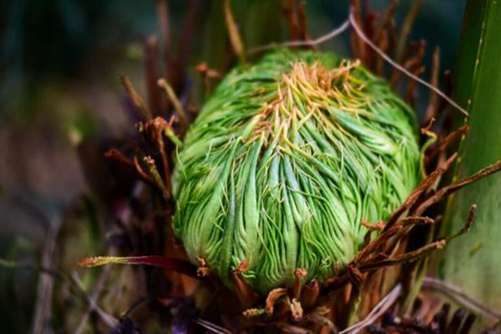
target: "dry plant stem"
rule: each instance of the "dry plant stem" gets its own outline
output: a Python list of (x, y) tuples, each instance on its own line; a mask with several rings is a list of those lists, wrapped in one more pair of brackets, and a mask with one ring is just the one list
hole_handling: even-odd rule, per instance
[[(403, 67), (410, 71), (414, 71), (418, 68), (422, 66), (422, 60), (424, 56), (426, 48), (426, 42), (422, 39), (412, 43), (409, 48), (409, 53), (413, 53), (413, 56), (409, 56), (407, 60), (403, 62)], [(400, 73), (396, 72), (396, 77), (392, 78), (392, 82), (395, 83), (399, 77)]]
[[(160, 155), (163, 178), (156, 166), (155, 160), (148, 156), (143, 157), (142, 163), (136, 155), (131, 161), (116, 149), (110, 149), (105, 153), (105, 157), (115, 160), (135, 171), (142, 180), (156, 187), (162, 192), (164, 199), (168, 201), (171, 197), (170, 188), (170, 165), (169, 158), (166, 151), (166, 145), (164, 139), (165, 132), (173, 125), (166, 122), (162, 117), (157, 117), (152, 120), (146, 121), (140, 124), (140, 131), (144, 132), (148, 138), (156, 147)], [(161, 82), (163, 87), (170, 87), (162, 80)], [(173, 100), (175, 106), (179, 100)], [(142, 165), (146, 166), (146, 172)]]
[[(424, 40), (420, 40), (417, 44), (417, 48), (415, 56), (409, 59), (409, 63), (408, 67), (404, 65), (404, 67), (408, 68), (415, 76), (419, 77), (424, 72), (425, 68), (423, 64), (423, 60), (425, 53), (426, 47), (426, 43)], [(410, 80), (407, 85), (406, 100), (413, 106), (415, 106), (416, 81)], [(436, 86), (432, 84), (434, 87)]]
[(384, 51), (369, 38), (365, 34), (356, 20), (353, 7), (352, 7), (350, 11), (348, 20), (344, 21), (341, 25), (325, 35), (310, 41), (293, 41), (284, 43), (267, 45), (251, 49), (248, 53), (252, 54), (280, 47), (317, 46), (341, 34), (348, 29), (350, 24), (359, 38), (365, 43), (385, 61), (391, 65), (396, 70), (404, 74), (411, 79), (427, 88), (432, 92), (444, 100), (460, 112), (466, 117), (468, 117), (468, 112), (433, 84), (425, 81), (414, 74), (388, 56)]
[(304, 307), (307, 308), (313, 307), (317, 302), (318, 298), (320, 294), (320, 285), (317, 280), (313, 280), (313, 281), (305, 285), (304, 286), (302, 290), (301, 302)]
[(154, 126), (155, 132), (156, 145), (157, 143), (158, 150), (161, 156), (163, 170), (163, 174), (164, 178), (163, 179), (166, 189), (168, 196), (167, 198), (170, 199), (171, 195), (170, 187), (169, 186), (171, 182), (170, 172), (169, 159), (167, 155), (166, 150), (163, 133), (164, 133), (164, 124), (163, 119), (157, 117), (154, 121), (159, 121)]
[(396, 48), (395, 58), (396, 62), (400, 63), (403, 59), (408, 38), (420, 9), (422, 4), (422, 0), (413, 1), (410, 9), (405, 18), (401, 29)]
[(300, 39), (306, 40), (308, 39), (308, 35), (307, 22), (305, 10), (305, 3), (304, 1), (300, 1), (297, 8), (297, 14), (299, 26), (299, 33)]
[[(380, 24), (376, 26), (373, 36), (377, 46), (384, 52), (386, 53), (390, 45), (390, 31), (391, 31), (398, 3), (398, 0), (391, 0), (385, 11), (382, 19)], [(377, 74), (383, 77), (384, 71), (384, 60), (380, 57), (375, 57), (374, 69)]]
[(181, 259), (153, 255), (149, 256), (137, 256), (125, 257), (103, 256), (92, 257), (86, 258), (80, 261), (79, 265), (83, 267), (91, 267), (100, 266), (108, 264), (117, 264), (140, 265), (148, 265), (162, 268), (166, 270), (170, 270), (184, 274), (190, 277), (197, 278), (197, 268), (187, 261)]
[(284, 10), (288, 20), (287, 19), (289, 26), (290, 36), (292, 40), (300, 39), (304, 39), (304, 36), (300, 36), (299, 27), (299, 25), (297, 13), (297, 4), (295, 0), (286, 0), (287, 3)]
[(200, 73), (203, 78), (205, 93), (207, 95), (211, 92), (212, 88), (211, 84), (211, 80), (218, 79), (222, 77), (220, 73), (217, 71), (208, 67), (207, 63), (204, 63), (206, 62), (198, 64), (195, 68), (195, 70), (199, 73)]
[(184, 129), (187, 125), (188, 121), (187, 116), (185, 112), (181, 102), (176, 95), (173, 89), (172, 88), (165, 79), (159, 79), (157, 83), (159, 87), (161, 87), (164, 91), (169, 100), (172, 104), (179, 118), (179, 121)]
[(421, 183), (399, 208), (391, 215), (386, 224), (384, 230), (386, 231), (390, 229), (398, 220), (404, 212), (411, 208), (418, 200), (423, 193), (429, 189), (432, 185), (436, 183), (439, 178), (448, 170), (449, 170), (453, 163), (457, 159), (457, 154), (455, 153), (440, 167), (434, 171), (424, 180)]
[(420, 225), (428, 225), (435, 224), (436, 220), (430, 217), (416, 216), (408, 216), (399, 220), (398, 223), (403, 225), (407, 224)]
[(351, 325), (355, 323), (359, 320), (359, 316), (358, 312), (362, 299), (362, 294), (361, 287), (360, 289), (361, 284), (352, 284), (352, 289), (350, 297), (348, 304), (349, 311), (347, 315), (347, 325)]
[[(439, 102), (437, 94), (435, 92), (431, 92), (424, 118), (423, 124), (425, 124), (432, 120), (437, 118), (437, 114), (439, 109)], [(431, 70), (431, 77), (430, 84), (438, 88), (439, 81), (440, 65), (440, 50), (437, 46), (433, 52)]]
[(348, 29), (351, 23), (351, 25), (360, 39), (365, 43), (384, 60), (397, 70), (401, 72), (411, 79), (424, 86), (443, 99), (452, 106), (459, 111), (466, 117), (468, 117), (468, 112), (462, 107), (440, 90), (433, 85), (420, 78), (392, 59), (382, 50), (367, 37), (356, 21), (354, 16), (353, 9), (349, 12), (349, 19), (344, 22), (338, 27), (329, 33), (311, 41), (294, 41), (278, 44), (267, 45), (254, 48), (249, 51), (249, 54), (260, 52), (278, 47), (288, 47), (311, 46), (315, 46), (323, 43), (339, 35)]
[(148, 109), (142, 97), (137, 92), (129, 78), (125, 76), (121, 76), (121, 80), (123, 85), (126, 90), (127, 94), (129, 97), (134, 106), (138, 111), (145, 119), (150, 120), (152, 117), (151, 111)]
[[(187, 5), (188, 9), (188, 12), (182, 26), (182, 32), (180, 40), (178, 43), (177, 62), (177, 68), (186, 70), (186, 62), (189, 58), (194, 38), (198, 36), (195, 35), (196, 30), (196, 26), (199, 21), (200, 8), (204, 1), (194, 0), (189, 0)], [(176, 87), (175, 82), (172, 82), (173, 86)]]
[(418, 77), (412, 73), (392, 59), (378, 48), (365, 34), (360, 27), (356, 21), (352, 12), (350, 12), (349, 17), (349, 21), (359, 37), (377, 53), (381, 57), (386, 61), (393, 67), (415, 81), (426, 87), (438, 95), (445, 100), (452, 106), (459, 111), (466, 117), (468, 117), (468, 114), (466, 110), (460, 106), (453, 100), (438, 89), (429, 83)]
[[(357, 35), (355, 30), (355, 33), (351, 35), (351, 39), (352, 49), (355, 57), (361, 59), (366, 64), (366, 56), (365, 45), (362, 39)], [(357, 23), (358, 26), (363, 26), (362, 15), (362, 9), (361, 0), (351, 0), (351, 8), (350, 12), (353, 16), (353, 20)]]
[[(388, 53), (390, 46), (394, 46), (396, 44), (395, 39), (395, 34), (394, 19), (398, 4), (398, 0), (391, 0), (390, 3), (386, 9), (382, 20), (379, 26), (377, 26), (374, 32), (374, 40), (376, 44), (383, 52)], [(384, 75), (384, 59), (380, 57), (375, 57), (375, 64), (374, 68), (377, 73), (382, 76)]]
[[(156, 147), (161, 157), (161, 164), (163, 175), (163, 186), (161, 181), (159, 188), (167, 195), (166, 200), (171, 198), (170, 186), (171, 182), (170, 158), (167, 153), (167, 149), (164, 136), (168, 137), (168, 139), (172, 140), (175, 145), (178, 145), (175, 137), (169, 135), (169, 131), (173, 132), (172, 125), (175, 117), (171, 117), (171, 121), (167, 122), (161, 117), (155, 117), (153, 120), (142, 123), (141, 128), (148, 138)], [(178, 108), (182, 109), (178, 100), (172, 104), (176, 105), (179, 103)], [(179, 130), (184, 132), (184, 128), (180, 126)], [(163, 80), (161, 82), (167, 84)]]
[(374, 270), (386, 266), (390, 266), (404, 263), (408, 262), (413, 261), (430, 253), (438, 249), (442, 249), (446, 243), (446, 239), (441, 239), (426, 245), (416, 250), (408, 252), (402, 255), (396, 257), (370, 263), (360, 265), (359, 269), (364, 272)]
[(90, 295), (87, 294), (79, 277), (77, 273), (73, 272), (69, 277), (74, 286), (78, 287), (79, 290), (86, 302), (88, 309), (88, 311), (81, 321), (76, 333), (80, 331), (85, 329), (85, 322), (88, 317), (88, 313), (92, 311), (97, 313), (99, 317), (107, 327), (112, 328), (117, 327), (119, 320), (104, 311), (97, 303), (94, 294)]
[(349, 27), (349, 20), (345, 20), (341, 25), (330, 32), (316, 39), (312, 40), (300, 40), (292, 41), (276, 44), (271, 44), (257, 47), (253, 48), (248, 51), (249, 54), (253, 54), (273, 49), (280, 47), (300, 47), (304, 46), (309, 47), (314, 47), (319, 45), (341, 34), (346, 31)]
[[(382, 51), (386, 53), (389, 48), (390, 40), (389, 42), (388, 31), (384, 31), (381, 38), (379, 39), (378, 46)], [(375, 63), (374, 70), (379, 76), (383, 76), (384, 74), (384, 60), (380, 57), (375, 58)]]
[(141, 180), (153, 186), (156, 186), (155, 182), (149, 175), (145, 173), (141, 166), (140, 167), (139, 161), (136, 156), (133, 159), (133, 161), (131, 161), (126, 157), (121, 152), (113, 148), (105, 152), (105, 158), (109, 159), (114, 160), (122, 164), (122, 165), (135, 172)]
[(440, 154), (446, 152), (449, 147), (453, 144), (458, 142), (468, 133), (469, 129), (469, 125), (464, 125), (451, 133), (444, 138), (440, 140), (436, 146), (426, 154), (425, 161), (425, 165), (427, 166)]
[(307, 40), (307, 26), (305, 10), (305, 5), (303, 1), (293, 0), (285, 0), (284, 9), (284, 13), (287, 19), (289, 25), (289, 29), (291, 40)]
[(245, 63), (246, 60), (245, 55), (244, 46), (239, 32), (238, 27), (233, 14), (231, 7), (230, 0), (224, 0), (224, 8), (225, 20), (230, 40), (233, 50), (238, 57), (241, 63)]
[[(169, 15), (168, 0), (156, 0), (156, 5), (157, 13), (159, 20), (159, 25), (161, 33), (164, 43), (164, 49), (166, 57), (170, 53), (171, 45), (171, 41), (169, 21)], [(166, 65), (170, 59), (166, 59)]]
[(158, 41), (155, 36), (151, 36), (147, 38), (144, 48), (145, 50), (145, 79), (147, 87), (147, 94), (149, 110), (153, 112), (159, 112), (163, 110), (161, 96), (159, 91), (157, 88), (156, 81), (159, 75), (158, 65), (157, 61), (159, 56)]
[[(37, 288), (37, 296), (32, 327), (32, 334), (43, 334), (50, 330), (46, 326), (48, 326), (52, 310), (52, 296), (54, 285), (54, 276), (44, 272), (40, 272), (40, 276)], [(56, 241), (62, 221), (58, 215), (49, 221), (50, 222), (48, 228), (41, 261), (41, 266), (50, 270), (52, 270), (54, 266), (54, 259), (56, 247)]]
[(367, 316), (366, 318), (359, 322), (338, 333), (341, 334), (354, 334), (358, 333), (368, 326), (375, 322), (382, 315), (395, 303), (399, 296), (402, 290), (401, 285), (397, 285), (393, 290), (378, 303)]
[(423, 283), (423, 287), (426, 289), (432, 289), (440, 292), (446, 295), (454, 300), (463, 306), (474, 312), (478, 313), (492, 320), (501, 321), (501, 312), (487, 308), (480, 302), (470, 297), (458, 288), (450, 284), (432, 277), (425, 277)]
[[(362, 273), (369, 272), (386, 266), (390, 266), (403, 263), (407, 263), (423, 257), (433, 251), (444, 247), (446, 243), (468, 231), (474, 220), (475, 205), (473, 205), (470, 211), (466, 224), (460, 231), (453, 235), (427, 244), (416, 250), (407, 252), (401, 255), (388, 258), (384, 253), (380, 253), (380, 257), (371, 256), (371, 254), (377, 254), (379, 247), (384, 246), (384, 241), (388, 239), (391, 235), (395, 233), (397, 226), (391, 229), (386, 230), (379, 238), (369, 244), (360, 252), (358, 257), (353, 262), (352, 266)], [(350, 280), (350, 269), (348, 271), (326, 282), (334, 289), (344, 285)], [(472, 177), (474, 179), (487, 176), (486, 172), (481, 171)], [(497, 166), (491, 166), (486, 169), (491, 172), (499, 169), (493, 168)], [(454, 187), (455, 191), (460, 188)], [(391, 248), (396, 248), (396, 245)]]
[(104, 289), (110, 275), (111, 267), (106, 267), (100, 274), (92, 291), (89, 296), (89, 300), (94, 301), (89, 304), (86, 310), (83, 314), (75, 331), (75, 334), (80, 334), (84, 332), (91, 312), (95, 310), (97, 304), (96, 302)]
[(287, 323), (278, 323), (276, 326), (277, 328), (281, 330), (282, 333), (297, 334), (310, 334), (311, 332), (307, 329), (297, 326), (291, 325)]
[(376, 27), (375, 34), (374, 32), (375, 40), (379, 45), (383, 39), (384, 33), (390, 26), (390, 25), (394, 18), (398, 3), (398, 0), (391, 0), (390, 3), (386, 9), (384, 13), (384, 15), (380, 25)]
[(439, 190), (433, 195), (421, 204), (415, 211), (416, 215), (422, 215), (426, 209), (442, 200), (442, 199), (455, 192), (467, 185), (477, 181), (478, 180), (501, 170), (501, 161), (499, 161), (479, 171), (473, 175), (460, 181), (448, 186), (446, 186)]
[[(118, 323), (118, 320), (100, 308), (96, 303), (92, 303), (92, 299), (88, 296), (75, 271), (72, 276), (58, 268), (47, 268), (42, 265), (38, 266), (34, 266), (31, 264), (22, 264), (12, 261), (0, 259), (0, 265), (11, 268), (22, 268), (36, 271), (42, 274), (49, 275), (61, 281), (67, 282), (71, 288), (70, 293), (76, 297), (83, 300), (87, 306), (93, 309), (107, 327), (112, 328)], [(43, 333), (45, 333), (47, 328), (45, 328), (46, 322), (44, 324)]]
[[(402, 271), (404, 292), (403, 297), (401, 303), (401, 313), (405, 315), (410, 316), (417, 297), (420, 291), (421, 291), (422, 283), (427, 271), (429, 259), (426, 257), (415, 262), (405, 265)], [(433, 228), (426, 230), (427, 238), (426, 243), (431, 242), (433, 233)]]
[(119, 321), (115, 317), (110, 314), (106, 312), (89, 296), (84, 288), (76, 270), (71, 275), (69, 274), (58, 272), (57, 275), (62, 278), (68, 281), (75, 290), (74, 293), (84, 300), (88, 307), (92, 308), (107, 327), (113, 328), (117, 325)]
[(148, 169), (149, 174), (152, 178), (155, 184), (162, 193), (163, 197), (167, 202), (171, 197), (171, 195), (167, 185), (164, 182), (156, 166), (156, 163), (154, 159), (149, 156), (147, 156), (143, 158), (143, 160), (146, 165)]
[(114, 148), (112, 148), (107, 151), (104, 153), (105, 158), (114, 160), (120, 163), (124, 166), (130, 169), (135, 170), (135, 167), (133, 163), (123, 154), (118, 150)]
[(311, 322), (319, 327), (320, 327), (320, 329), (319, 333), (321, 334), (336, 333), (338, 332), (336, 327), (332, 321), (327, 317), (329, 310), (321, 307), (318, 308), (318, 309), (306, 316), (305, 320)]
[(136, 170), (140, 177), (146, 180), (148, 180), (148, 182), (154, 186), (158, 186), (158, 185), (153, 178), (144, 171), (142, 166), (141, 165), (137, 156), (134, 156), (133, 159), (133, 163)]
[(196, 319), (194, 322), (200, 326), (206, 329), (212, 333), (223, 334), (233, 334), (232, 332), (218, 325), (212, 323), (208, 321), (201, 319)]

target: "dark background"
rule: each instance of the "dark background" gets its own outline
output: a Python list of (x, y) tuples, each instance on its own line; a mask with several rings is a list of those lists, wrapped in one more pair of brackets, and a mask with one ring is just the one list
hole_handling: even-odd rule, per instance
[[(87, 191), (83, 170), (74, 146), (83, 138), (121, 137), (135, 130), (124, 111), (124, 98), (118, 76), (124, 73), (130, 76), (140, 90), (144, 92), (142, 44), (147, 36), (159, 30), (154, 1), (120, 0), (2, 0), (0, 4), (0, 258), (26, 263), (37, 263), (48, 225), (80, 194)], [(427, 64), (434, 46), (440, 46), (444, 68), (453, 68), (465, 0), (425, 0), (412, 35), (416, 39), (425, 38), (428, 45)], [(30, 329), (38, 275), (31, 270), (6, 268), (0, 267), (0, 316), (2, 333), (25, 333)], [(215, 12), (215, 1), (199, 0), (198, 4), (201, 9), (195, 27), (193, 46), (186, 56), (191, 76), (195, 65), (203, 61), (216, 68), (221, 67), (220, 59), (212, 46), (228, 40), (223, 30), (213, 28), (216, 21), (221, 25), (221, 13)], [(236, 19), (240, 24), (248, 47), (256, 46), (255, 41), (271, 40), (284, 41), (288, 36), (283, 23), (253, 24), (254, 20), (261, 15), (254, 6), (259, 2), (266, 3), (273, 0), (234, 1)], [(342, 22), (347, 15), (348, 1), (310, 0), (306, 2), (310, 36), (319, 36)], [(172, 0), (169, 4), (172, 34), (175, 41), (183, 32), (182, 22), (188, 11), (188, 1)], [(346, 37), (326, 43), (322, 49), (346, 53)], [(401, 20), (412, 0), (401, 0), (397, 19)], [(387, 1), (369, 1), (370, 5), (379, 8)], [(277, 22), (281, 14), (277, 13)]]

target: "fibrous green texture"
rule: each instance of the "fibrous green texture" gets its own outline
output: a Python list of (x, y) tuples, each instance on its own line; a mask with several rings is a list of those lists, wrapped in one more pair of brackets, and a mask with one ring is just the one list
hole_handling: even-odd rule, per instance
[(230, 273), (238, 267), (245, 267), (244, 278), (251, 287), (261, 292), (293, 282), (295, 269), (305, 268), (309, 279), (325, 279), (354, 258), (367, 232), (361, 221), (375, 222), (385, 218), (402, 203), (418, 181), (419, 154), (412, 111), (394, 94), (386, 83), (370, 73), (355, 61), (340, 60), (333, 55), (315, 52), (278, 50), (266, 56), (256, 65), (238, 67), (227, 75), (214, 92), (187, 133), (184, 144), (178, 155), (174, 181), (174, 192), (177, 203), (174, 225), (175, 233), (182, 241), (191, 260), (196, 263), (202, 259), (227, 285), (231, 286)]
[[(466, 5), (461, 42), (458, 51), (458, 62), (455, 73), (455, 97), (460, 104), (468, 106), (470, 131), (461, 144), (455, 175), (458, 180), (472, 175), (479, 170), (501, 159), (501, 61), (501, 45), (499, 39), (501, 32), (501, 2), (494, 0), (470, 1)], [(497, 174), (473, 184), (451, 197), (444, 216), (443, 233), (451, 234), (462, 227), (471, 205), (475, 202), (478, 206), (475, 222), (469, 233), (450, 244), (443, 254), (440, 270), (443, 279), (461, 288), (464, 292), (480, 301), (484, 305), (496, 310), (501, 310), (501, 258), (499, 253), (501, 234), (501, 175)]]

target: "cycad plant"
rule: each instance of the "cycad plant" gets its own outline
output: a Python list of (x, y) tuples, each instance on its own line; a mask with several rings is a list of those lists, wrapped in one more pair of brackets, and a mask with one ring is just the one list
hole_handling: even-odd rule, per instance
[[(151, 72), (148, 82), (158, 82), (159, 87), (148, 88), (165, 92), (162, 109), (156, 110), (146, 105), (129, 80), (124, 80), (131, 102), (144, 115), (138, 127), (144, 139), (143, 148), (130, 157), (111, 149), (107, 155), (122, 164), (155, 190), (157, 207), (162, 208), (168, 235), (165, 254), (121, 257), (93, 257), (81, 261), (84, 266), (118, 263), (154, 265), (166, 269), (171, 290), (168, 298), (181, 298), (194, 301), (197, 315), (192, 323), (214, 332), (285, 332), (289, 333), (330, 332), (357, 333), (372, 325), (375, 330), (405, 330), (406, 326), (428, 330), (468, 332), (472, 322), (459, 315), (449, 325), (447, 316), (428, 311), (425, 323), (411, 317), (426, 267), (423, 258), (469, 230), (474, 221), (475, 205), (463, 216), (462, 225), (445, 236), (433, 237), (433, 228), (439, 221), (437, 203), (464, 186), (501, 169), (501, 164), (492, 165), (464, 179), (447, 183), (442, 180), (458, 156), (447, 149), (466, 131), (465, 126), (454, 131), (435, 131), (432, 122), (448, 103), (440, 103), (439, 95), (460, 111), (465, 111), (432, 85), (438, 82), (438, 53), (435, 53), (431, 85), (419, 78), (423, 71), (424, 43), (407, 43), (407, 35), (420, 5), (411, 6), (399, 38), (395, 38), (394, 1), (380, 17), (353, 0), (348, 19), (334, 35), (351, 27), (352, 60), (315, 50), (323, 39), (292, 42), (275, 48), (259, 48), (265, 55), (248, 52), (240, 35), (230, 1), (224, 1), (222, 7), (231, 45), (239, 64), (226, 75), (210, 69), (207, 64), (198, 67), (207, 81), (223, 77), (197, 114), (189, 112), (179, 95), (179, 88)], [(416, 93), (416, 83), (432, 89), (425, 125), (420, 133), (412, 106)], [(305, 38), (304, 7), (290, 0), (287, 14), (293, 28)], [(387, 321), (374, 325), (386, 313)]]
[(174, 195), (176, 199), (174, 230), (182, 242), (192, 262), (203, 261), (227, 284), (231, 286), (231, 273), (241, 266), (246, 266), (242, 276), (252, 288), (263, 293), (280, 286), (293, 286), (295, 270), (305, 269), (305, 281), (317, 280), (323, 281), (345, 267), (356, 255), (368, 230), (361, 221), (375, 222), (385, 219), (401, 204), (419, 182), (419, 153), (415, 120), (412, 110), (392, 92), (388, 85), (365, 69), (356, 61), (352, 63), (321, 52), (277, 50), (267, 55), (255, 65), (239, 67), (227, 75), (204, 106), (188, 133), (176, 159), (176, 170), (174, 174)]

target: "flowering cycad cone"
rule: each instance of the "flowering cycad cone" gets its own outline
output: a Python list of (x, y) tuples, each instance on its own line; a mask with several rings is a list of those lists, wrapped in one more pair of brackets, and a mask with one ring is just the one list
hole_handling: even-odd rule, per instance
[(375, 222), (386, 218), (402, 202), (418, 183), (419, 155), (413, 114), (409, 107), (396, 96), (385, 82), (371, 74), (356, 61), (341, 60), (329, 54), (278, 50), (266, 56), (256, 65), (239, 67), (228, 74), (215, 91), (188, 132), (183, 146), (179, 153), (174, 179), (174, 191), (177, 203), (174, 225), (176, 235), (181, 239), (191, 260), (195, 263), (201, 260), (230, 287), (232, 271), (245, 264), (244, 280), (257, 291), (265, 292), (277, 286), (291, 285), (297, 268), (305, 268), (309, 279), (325, 279), (347, 264), (356, 254), (367, 231), (361, 221)]

